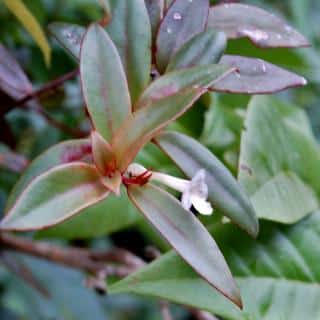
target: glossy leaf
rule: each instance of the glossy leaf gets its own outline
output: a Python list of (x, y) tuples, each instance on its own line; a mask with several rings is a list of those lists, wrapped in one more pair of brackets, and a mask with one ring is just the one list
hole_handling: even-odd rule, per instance
[(264, 10), (254, 6), (235, 3), (220, 5), (211, 7), (208, 20), (208, 27), (211, 27), (218, 31), (222, 31), (226, 33), (227, 37), (233, 39), (247, 37), (256, 45), (260, 47), (304, 47), (309, 45), (308, 41), (298, 32), (280, 18)]
[(227, 216), (238, 225), (244, 229), (253, 236), (257, 236), (258, 230), (258, 222), (253, 208), (249, 199), (237, 183), (235, 179), (224, 165), (208, 150), (194, 139), (182, 134), (174, 132), (166, 132), (157, 137), (156, 142), (159, 147), (176, 163), (190, 179), (201, 169), (205, 169), (206, 173), (206, 182), (208, 186), (209, 193), (208, 197), (214, 208), (216, 208), (223, 214)]
[(284, 103), (275, 98), (264, 96), (256, 96), (251, 101), (248, 108), (245, 124), (246, 129), (243, 133), (242, 138), (239, 165), (239, 180), (251, 198), (258, 216), (262, 218), (285, 223), (294, 223), (317, 208), (319, 204), (318, 199), (320, 192), (320, 172), (319, 168), (320, 150), (311, 133), (307, 118), (303, 111), (293, 106)]
[(100, 201), (107, 197), (109, 193), (101, 182), (101, 178), (95, 167), (82, 162), (74, 162), (76, 163), (67, 164), (56, 167), (39, 176), (32, 181), (10, 209), (5, 217), (0, 224), (1, 230), (17, 230), (21, 231), (28, 230), (36, 230), (51, 226), (63, 221), (71, 217), (79, 212), (83, 209)]
[(177, 69), (181, 69), (194, 66), (204, 65), (218, 63), (225, 49), (226, 45), (226, 38), (224, 34), (220, 32), (216, 33), (213, 29), (208, 29), (198, 34), (191, 39), (179, 49), (175, 55), (171, 58), (167, 67), (167, 72)]
[(98, 25), (94, 24), (90, 26), (84, 38), (81, 51), (80, 65), (80, 69), (82, 88), (87, 107), (96, 130), (103, 136), (105, 140), (110, 141), (112, 137), (123, 121), (131, 112), (131, 103), (126, 78), (119, 55), (115, 46), (105, 31)]
[(205, 66), (197, 67), (170, 73), (160, 78), (151, 84), (139, 100), (136, 107), (138, 110), (133, 113), (133, 116), (129, 116), (117, 133), (112, 144), (118, 162), (118, 166), (121, 171), (125, 170), (141, 148), (149, 141), (153, 138), (155, 134), (169, 123), (181, 115), (207, 90), (206, 88), (215, 82), (219, 78), (226, 75), (230, 70), (225, 67), (217, 65)]
[(112, 21), (107, 25), (106, 29), (112, 40), (116, 46), (120, 56), (127, 78), (132, 101), (135, 102), (148, 83), (149, 82), (151, 66), (151, 28), (148, 13), (145, 5), (144, 0), (109, 0), (112, 13)]
[(135, 186), (129, 186), (128, 191), (129, 196), (134, 203), (141, 211), (147, 219), (162, 235), (174, 248), (177, 252), (196, 272), (213, 286), (237, 305), (241, 307), (241, 299), (237, 288), (233, 280), (227, 265), (215, 242), (210, 236), (208, 232), (194, 215), (189, 211), (184, 210), (179, 201), (166, 192), (148, 183), (145, 187)]
[(66, 49), (66, 50), (74, 59), (79, 60), (80, 58), (80, 50), (81, 42), (86, 30), (85, 28), (79, 25), (59, 22), (54, 22), (56, 23), (51, 23), (48, 27), (49, 31), (55, 38), (62, 47)]
[(234, 93), (255, 94), (264, 94), (277, 92), (289, 88), (307, 85), (307, 81), (303, 77), (274, 65), (260, 59), (250, 58), (240, 56), (224, 55), (219, 63), (236, 68), (236, 71), (215, 84), (212, 88), (213, 91), (217, 91)]
[(152, 33), (154, 37), (155, 36), (158, 30), (159, 26), (164, 14), (165, 4), (165, 0), (145, 0), (145, 4), (148, 12), (151, 25), (152, 29)]
[(209, 0), (185, 1), (187, 0), (176, 0), (169, 8), (165, 16), (160, 25), (157, 37), (156, 46), (157, 46), (156, 55), (157, 66), (160, 72), (163, 72), (166, 68), (171, 58), (181, 47), (183, 45), (194, 36), (204, 30), (207, 21), (209, 8)]
[(80, 139), (78, 140), (71, 140), (63, 142), (52, 147), (43, 153), (39, 156), (29, 165), (20, 178), (17, 183), (14, 187), (7, 201), (6, 211), (11, 207), (21, 193), (30, 183), (34, 179), (38, 176), (42, 174), (52, 168), (59, 165), (69, 163), (75, 161), (85, 160), (88, 156), (91, 157), (91, 144), (89, 139)]
[(12, 98), (17, 100), (21, 99), (33, 91), (32, 85), (19, 64), (16, 60), (6, 48), (0, 43), (0, 89)]
[(35, 18), (34, 16), (25, 5), (22, 0), (4, 0), (3, 2), (11, 12), (20, 22), (29, 33), (38, 45), (42, 52), (46, 63), (48, 65), (50, 64), (51, 56), (51, 49), (47, 40), (44, 32), (41, 26)]
[(224, 226), (221, 230), (214, 231), (218, 243), (225, 255), (229, 265), (239, 284), (244, 304), (244, 311), (240, 311), (226, 299), (216, 292), (173, 252), (164, 255), (141, 270), (110, 287), (110, 293), (123, 293), (127, 292), (156, 297), (206, 310), (215, 314), (226, 320), (266, 319), (271, 320), (287, 319), (294, 320), (306, 319), (310, 320), (317, 319), (320, 309), (318, 301), (320, 297), (320, 290), (319, 286), (320, 276), (319, 271), (320, 255), (319, 248), (313, 244), (319, 241), (320, 231), (320, 213), (318, 212), (293, 226), (284, 227), (264, 225), (257, 241), (246, 236), (235, 227), (231, 225)]

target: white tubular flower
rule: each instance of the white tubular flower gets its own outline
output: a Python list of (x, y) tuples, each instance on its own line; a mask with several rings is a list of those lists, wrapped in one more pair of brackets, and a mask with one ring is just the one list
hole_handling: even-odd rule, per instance
[[(205, 170), (201, 168), (195, 175), (191, 180), (191, 181), (179, 178), (173, 176), (158, 172), (151, 172), (150, 180), (159, 182), (165, 185), (182, 193), (182, 197), (181, 201), (182, 205), (186, 210), (190, 210), (192, 204), (196, 210), (201, 214), (206, 215), (211, 215), (213, 211), (211, 204), (207, 201), (208, 195), (208, 187), (205, 181)], [(148, 170), (139, 164), (135, 163), (130, 165), (127, 171), (127, 175), (132, 177), (141, 175)]]

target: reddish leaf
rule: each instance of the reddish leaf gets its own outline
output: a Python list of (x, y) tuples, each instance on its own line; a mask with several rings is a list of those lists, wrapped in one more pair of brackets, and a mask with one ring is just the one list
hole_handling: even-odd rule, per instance
[(209, 8), (209, 0), (200, 0), (194, 1), (180, 0), (176, 0), (169, 8), (163, 20), (162, 21), (158, 32), (156, 44), (157, 48), (156, 55), (157, 64), (159, 71), (163, 72), (168, 64), (169, 60), (176, 52), (183, 45), (195, 35), (204, 30), (207, 21)]
[(228, 38), (234, 39), (246, 37), (250, 39), (255, 44), (260, 47), (304, 47), (309, 45), (308, 41), (300, 33), (295, 30), (280, 18), (264, 10), (257, 7), (243, 4), (232, 3), (230, 4), (219, 5), (211, 7), (208, 20), (208, 26), (214, 28), (215, 30), (225, 32)]
[(236, 71), (230, 74), (214, 84), (211, 89), (214, 91), (229, 92), (234, 93), (259, 94), (274, 93), (288, 88), (306, 85), (307, 81), (302, 77), (296, 74), (259, 59), (243, 57), (242, 56), (224, 55), (220, 62), (221, 64), (236, 68)]

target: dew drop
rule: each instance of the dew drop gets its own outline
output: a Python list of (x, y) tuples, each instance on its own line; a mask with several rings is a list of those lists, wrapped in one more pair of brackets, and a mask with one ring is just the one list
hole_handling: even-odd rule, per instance
[(239, 78), (241, 78), (241, 74), (237, 71), (235, 73), (237, 78), (241, 79)]
[(192, 0), (187, 0), (191, 3), (194, 1)]
[(265, 64), (263, 62), (261, 68), (262, 66), (262, 72), (265, 73), (266, 73), (267, 69)]
[(171, 34), (172, 33), (172, 29), (168, 27), (167, 30), (166, 30), (168, 34)]
[(173, 16), (174, 20), (181, 20), (182, 18), (181, 14), (177, 12), (176, 13), (175, 12)]
[(283, 37), (279, 34), (276, 35), (277, 39), (281, 40), (282, 38)]

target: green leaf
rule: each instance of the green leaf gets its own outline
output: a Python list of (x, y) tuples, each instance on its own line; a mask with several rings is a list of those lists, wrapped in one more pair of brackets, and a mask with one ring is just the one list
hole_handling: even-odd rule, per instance
[(118, 161), (118, 166), (120, 170), (124, 171), (141, 148), (156, 135), (158, 131), (185, 112), (207, 89), (207, 87), (211, 85), (221, 77), (226, 75), (230, 70), (224, 66), (216, 65), (209, 65), (186, 69), (170, 73), (158, 79), (150, 85), (139, 100), (136, 107), (137, 109), (124, 123), (116, 135), (112, 144)]
[(264, 61), (260, 59), (241, 57), (243, 56), (228, 55), (224, 55), (219, 63), (236, 68), (236, 71), (215, 84), (211, 89), (214, 91), (250, 94), (264, 94), (277, 92), (289, 88), (307, 85), (307, 81), (302, 77), (296, 74)]
[(127, 77), (129, 89), (133, 104), (147, 85), (150, 79), (151, 61), (151, 28), (148, 13), (145, 5), (144, 0), (109, 0), (110, 6), (111, 6), (112, 18), (111, 22), (107, 25), (106, 29), (112, 40), (116, 46), (122, 61)]
[(33, 179), (52, 168), (59, 165), (68, 163), (74, 161), (84, 160), (88, 155), (91, 155), (91, 144), (89, 139), (81, 139), (77, 140), (71, 140), (63, 142), (52, 147), (43, 153), (39, 156), (29, 165), (20, 178), (17, 183), (14, 187), (7, 201), (6, 208), (6, 212), (10, 208), (24, 189), (30, 184)]
[(232, 3), (230, 4), (219, 5), (211, 7), (208, 20), (208, 27), (214, 28), (215, 30), (225, 32), (228, 38), (234, 39), (238, 38), (247, 37), (256, 45), (262, 47), (302, 47), (309, 46), (308, 41), (300, 33), (295, 30), (280, 18), (264, 10), (257, 7), (243, 4)]
[(128, 191), (129, 196), (138, 209), (140, 209), (147, 219), (162, 235), (174, 248), (181, 257), (202, 277), (229, 299), (239, 306), (241, 306), (241, 299), (237, 288), (233, 280), (227, 265), (215, 242), (211, 237), (206, 229), (190, 211), (183, 209), (179, 201), (169, 194), (157, 187), (148, 184), (143, 187), (137, 186), (129, 186)]
[(81, 162), (74, 162), (76, 163), (67, 164), (56, 167), (37, 177), (31, 182), (8, 212), (1, 222), (0, 227), (3, 230), (17, 230), (21, 231), (42, 229), (59, 223), (71, 217), (81, 211), (81, 210), (102, 200), (108, 196), (109, 192), (101, 182), (101, 177), (98, 173), (95, 167)]
[(3, 0), (4, 3), (7, 7), (16, 17), (33, 38), (40, 48), (43, 54), (45, 61), (48, 67), (50, 64), (51, 54), (51, 50), (48, 42), (42, 28), (37, 21), (33, 15), (21, 0)]
[(165, 6), (165, 0), (145, 0), (145, 4), (149, 15), (149, 19), (151, 24), (152, 32), (153, 37), (156, 36), (160, 23), (163, 18)]
[(92, 24), (89, 28), (84, 38), (81, 51), (80, 66), (80, 70), (83, 94), (95, 129), (103, 136), (105, 140), (110, 141), (112, 137), (123, 121), (131, 112), (131, 103), (126, 78), (119, 55), (115, 46), (103, 28), (96, 24)]
[(80, 58), (80, 50), (81, 42), (86, 30), (84, 27), (74, 24), (58, 22), (54, 22), (56, 23), (51, 23), (48, 27), (49, 31), (55, 38), (58, 42), (74, 59), (79, 60)]
[(212, 29), (208, 29), (196, 35), (183, 45), (170, 60), (166, 70), (167, 72), (172, 70), (185, 68), (189, 67), (209, 64), (218, 63), (226, 47), (226, 38), (223, 32), (216, 32)]
[(119, 293), (130, 292), (160, 298), (206, 310), (215, 314), (227, 320), (258, 320), (262, 319), (275, 320), (283, 319), (298, 320), (304, 319), (309, 320), (317, 319), (320, 312), (319, 302), (320, 296), (320, 289), (319, 285), (320, 277), (320, 250), (314, 244), (320, 241), (320, 212), (318, 212), (291, 227), (270, 225), (263, 225), (258, 241), (253, 240), (245, 235), (232, 225), (228, 225), (214, 231), (215, 235), (238, 282), (244, 302), (244, 309), (241, 313), (226, 299), (217, 293), (173, 252), (169, 252), (142, 269), (110, 287), (110, 293)]
[(0, 45), (0, 89), (12, 98), (18, 100), (23, 98), (29, 94), (33, 91), (32, 85), (21, 67), (14, 57), (10, 53), (1, 43)]
[(179, 49), (195, 35), (203, 31), (207, 22), (209, 7), (209, 0), (185, 1), (187, 0), (176, 0), (169, 8), (165, 16), (160, 25), (157, 37), (156, 44), (157, 49), (156, 52), (156, 60), (159, 71), (162, 72), (166, 69), (170, 59)]
[(159, 147), (176, 163), (190, 179), (201, 169), (206, 169), (206, 181), (209, 191), (209, 199), (215, 209), (216, 208), (223, 214), (227, 216), (250, 234), (254, 236), (258, 235), (258, 222), (253, 208), (247, 195), (243, 192), (235, 179), (224, 165), (207, 149), (195, 140), (182, 134), (173, 132), (167, 132), (157, 137), (156, 142)]
[[(245, 124), (246, 129), (243, 133), (242, 138), (239, 165), (239, 181), (251, 197), (258, 216), (263, 218), (286, 223), (294, 223), (318, 207), (318, 198), (320, 194), (320, 172), (319, 168), (320, 150), (311, 133), (309, 124), (303, 111), (291, 105), (283, 103), (276, 98), (265, 96), (256, 96), (251, 101), (248, 108)], [(268, 208), (265, 206), (269, 202)]]

